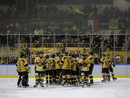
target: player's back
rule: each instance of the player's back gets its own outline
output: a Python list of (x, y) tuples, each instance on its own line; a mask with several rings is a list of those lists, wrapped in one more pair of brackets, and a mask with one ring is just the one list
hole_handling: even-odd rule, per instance
[(72, 70), (75, 71), (77, 70), (77, 64), (79, 63), (77, 58), (72, 58)]
[(87, 59), (81, 59), (80, 66), (81, 71), (89, 71), (89, 64), (86, 63), (88, 62)]
[(19, 58), (16, 64), (16, 69), (17, 67), (18, 72), (23, 72), (27, 71), (28, 67), (27, 59), (25, 58)]
[(44, 68), (43, 68), (45, 65), (45, 58), (43, 56), (42, 58), (38, 57), (34, 60), (37, 60), (35, 62), (35, 66), (34, 67), (36, 71), (44, 71)]
[(88, 56), (87, 61), (88, 59), (89, 63), (92, 63), (93, 65), (94, 61), (94, 57), (92, 56)]
[(60, 57), (57, 56), (55, 59), (55, 63), (56, 69), (61, 69), (61, 63), (60, 65), (61, 60), (60, 62)]
[(66, 69), (71, 70), (71, 66), (72, 60), (71, 56), (63, 56), (62, 60), (63, 64), (63, 65), (62, 69)]
[(104, 57), (102, 58), (101, 59), (100, 65), (101, 64), (103, 68), (109, 68), (109, 61)]

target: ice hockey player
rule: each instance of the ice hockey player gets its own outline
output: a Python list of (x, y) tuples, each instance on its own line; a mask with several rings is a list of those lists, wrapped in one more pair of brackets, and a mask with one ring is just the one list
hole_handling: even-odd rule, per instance
[(90, 86), (89, 81), (88, 83), (89, 70), (90, 67), (88, 63), (87, 65), (87, 61), (86, 56), (85, 54), (82, 54), (82, 58), (80, 63), (79, 64), (80, 70), (81, 80), (81, 84), (84, 88), (85, 85)]
[(50, 59), (50, 63), (52, 68), (52, 78), (53, 84), (56, 84), (56, 68), (55, 63), (56, 65), (55, 61), (56, 63), (55, 54), (52, 54)]
[(40, 52), (38, 52), (37, 51), (36, 56), (34, 60), (34, 65), (36, 62), (38, 58), (39, 60), (39, 56)]
[(44, 87), (43, 83), (45, 72), (46, 67), (45, 62), (45, 57), (43, 57), (43, 52), (40, 52), (39, 56), (40, 57), (34, 60), (36, 60), (34, 65), (35, 73), (35, 83), (37, 83), (33, 86), (36, 87), (38, 86), (39, 83), (41, 87)]
[(116, 64), (112, 63), (112, 59), (110, 59), (110, 54), (107, 54), (107, 58), (109, 63), (109, 69), (111, 73), (111, 75), (113, 79), (113, 80), (117, 80), (118, 79), (114, 77), (114, 72), (113, 67), (115, 67), (115, 65)]
[(102, 66), (102, 74), (103, 78), (102, 82), (106, 82), (106, 80), (110, 81), (109, 68), (109, 64), (105, 54), (102, 54), (102, 59), (101, 57), (100, 63)]
[(70, 74), (71, 76), (71, 70), (72, 60), (71, 56), (68, 56), (68, 52), (65, 52), (65, 56), (62, 57), (62, 62), (61, 60), (62, 66), (62, 78), (63, 82), (62, 80), (62, 86), (64, 86), (66, 84), (71, 84), (70, 77), (71, 79)]
[(51, 61), (48, 54), (47, 56), (46, 54), (45, 59), (46, 57), (45, 62), (46, 68), (45, 73), (46, 81), (46, 85), (51, 84), (52, 84), (52, 70)]
[(57, 52), (56, 54), (56, 58), (54, 59), (56, 59), (55, 63), (56, 69), (56, 82), (57, 84), (61, 84), (61, 76), (62, 66), (61, 61), (60, 52)]
[[(78, 84), (82, 83), (81, 82), (80, 77), (80, 66), (78, 66), (77, 69), (77, 76)], [(84, 54), (76, 54), (76, 58), (78, 61), (79, 62), (78, 65), (80, 64), (82, 60), (82, 55)]]
[(77, 85), (75, 84), (79, 81), (75, 80), (77, 79), (77, 68), (79, 63), (77, 57), (76, 59), (76, 54), (73, 53), (72, 56), (72, 70), (71, 74), (72, 72), (71, 77), (72, 85)]
[(93, 53), (91, 51), (87, 54), (89, 55), (87, 59), (87, 65), (88, 63), (90, 67), (89, 68), (89, 75), (90, 83), (93, 84), (93, 75), (92, 75), (94, 64), (94, 60)]
[(16, 65), (17, 70), (19, 77), (17, 84), (18, 87), (24, 86), (22, 87), (28, 87), (29, 86), (28, 83), (28, 75), (30, 66), (29, 68), (28, 64), (27, 59), (26, 60), (25, 54), (21, 53), (20, 57), (17, 62)]

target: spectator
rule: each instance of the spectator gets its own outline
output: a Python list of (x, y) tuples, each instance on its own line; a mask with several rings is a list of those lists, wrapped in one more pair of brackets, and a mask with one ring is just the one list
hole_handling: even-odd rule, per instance
[(76, 24), (74, 24), (71, 29), (70, 31), (73, 35), (74, 34), (78, 32), (78, 28), (77, 28)]

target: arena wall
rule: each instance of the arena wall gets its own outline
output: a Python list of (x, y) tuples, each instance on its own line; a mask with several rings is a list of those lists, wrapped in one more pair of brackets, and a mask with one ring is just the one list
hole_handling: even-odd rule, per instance
[[(5, 65), (7, 64), (1, 64), (0, 67), (0, 78), (17, 78), (18, 76), (16, 69), (16, 68), (15, 64), (11, 64)], [(116, 77), (119, 78), (130, 78), (130, 64), (119, 64), (118, 66), (117, 64), (115, 68), (114, 66), (114, 72)], [(101, 78), (102, 76), (101, 77), (101, 72), (102, 68), (100, 64), (95, 64), (93, 72), (94, 77), (97, 78)], [(30, 78), (34, 78), (35, 73), (34, 70), (34, 65), (32, 64), (28, 65), (30, 66), (31, 70), (29, 74)]]

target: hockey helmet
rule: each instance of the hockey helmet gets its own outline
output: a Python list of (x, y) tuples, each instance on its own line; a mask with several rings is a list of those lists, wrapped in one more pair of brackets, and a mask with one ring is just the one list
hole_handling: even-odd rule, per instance
[(93, 55), (92, 51), (88, 51), (90, 52), (87, 54)]
[(26, 56), (24, 53), (21, 53), (20, 57), (22, 58)]
[(45, 58), (49, 58), (49, 55), (46, 55)]
[(107, 54), (107, 56), (110, 56), (110, 54)]
[(103, 57), (107, 56), (105, 55), (107, 54), (102, 54)]
[(55, 58), (55, 54), (52, 54), (51, 57), (54, 58)]

